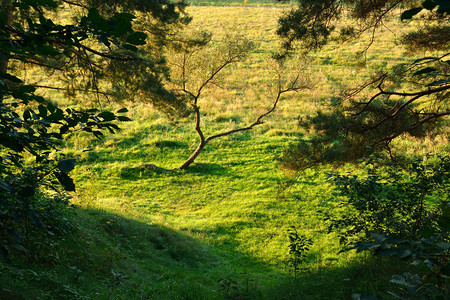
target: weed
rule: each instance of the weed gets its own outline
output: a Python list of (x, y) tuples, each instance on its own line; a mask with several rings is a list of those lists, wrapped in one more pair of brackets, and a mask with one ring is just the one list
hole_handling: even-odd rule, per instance
[(301, 265), (307, 253), (310, 249), (310, 247), (313, 243), (311, 239), (309, 239), (304, 235), (299, 235), (295, 226), (291, 226), (288, 230), (289, 244), (289, 254), (290, 256), (287, 263), (290, 273), (294, 275), (294, 278), (297, 278), (298, 273), (304, 269), (301, 266)]

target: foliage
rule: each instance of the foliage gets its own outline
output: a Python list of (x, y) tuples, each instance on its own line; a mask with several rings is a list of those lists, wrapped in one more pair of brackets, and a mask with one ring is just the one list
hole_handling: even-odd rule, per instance
[(387, 237), (386, 235), (373, 233), (371, 242), (358, 242), (353, 245), (357, 251), (375, 250), (375, 254), (381, 256), (395, 256), (410, 261), (411, 265), (418, 266), (420, 265), (425, 267), (421, 274), (413, 274), (406, 272), (400, 275), (393, 275), (391, 279), (391, 283), (395, 284), (398, 289), (398, 291), (388, 293), (399, 299), (409, 299), (418, 297), (429, 299), (447, 299), (450, 294), (450, 283), (449, 279), (450, 271), (449, 259), (450, 239), (447, 222), (446, 232), (442, 233), (436, 233), (428, 237), (423, 237), (419, 239), (411, 239), (396, 237)]
[[(59, 218), (58, 211), (52, 211), (52, 205), (45, 205), (45, 199), (56, 207), (61, 203), (67, 203), (56, 183), (60, 184), (66, 191), (75, 191), (75, 186), (68, 174), (75, 166), (75, 159), (63, 159), (54, 152), (61, 144), (65, 135), (76, 130), (87, 131), (100, 138), (104, 129), (114, 133), (118, 128), (114, 121), (129, 121), (130, 119), (120, 114), (128, 111), (124, 108), (115, 113), (95, 109), (59, 108), (57, 104), (41, 96), (36, 88), (63, 90), (73, 96), (79, 91), (94, 95), (105, 95), (117, 97), (117, 93), (101, 91), (101, 81), (112, 82), (111, 90), (117, 89), (130, 75), (129, 70), (138, 64), (147, 85), (130, 87), (135, 93), (137, 88), (156, 94), (164, 94), (161, 81), (165, 73), (162, 56), (144, 57), (140, 51), (150, 38), (146, 33), (132, 29), (135, 16), (125, 11), (136, 10), (149, 13), (156, 24), (174, 25), (188, 21), (180, 15), (184, 7), (183, 3), (173, 4), (164, 2), (152, 3), (137, 1), (127, 2), (126, 6), (116, 1), (90, 1), (84, 2), (56, 1), (14, 1), (4, 0), (0, 13), (0, 188), (1, 241), (0, 249), (5, 259), (9, 259), (8, 254), (12, 248), (29, 253), (29, 249), (23, 247), (30, 237), (30, 226), (47, 229), (47, 233), (54, 233), (48, 229), (51, 223)], [(45, 71), (57, 84), (58, 78), (65, 82), (65, 86), (44, 86), (29, 80), (23, 71), (28, 66)], [(71, 23), (51, 15), (61, 13), (66, 7), (83, 11)], [(161, 48), (167, 40), (166, 32), (151, 35), (153, 41), (152, 46)]]
[(310, 247), (313, 243), (311, 239), (309, 239), (304, 235), (299, 235), (295, 226), (291, 226), (288, 231), (288, 235), (290, 243), (289, 244), (289, 254), (290, 256), (288, 261), (288, 265), (291, 273), (294, 274), (294, 277), (297, 278), (297, 273), (301, 270), (300, 265), (306, 256), (306, 253), (309, 251)]
[[(446, 130), (437, 126), (450, 114), (448, 98), (450, 88), (448, 50), (448, 22), (450, 7), (446, 1), (358, 1), (318, 1), (308, 0), (299, 2), (299, 6), (280, 18), (278, 32), (284, 42), (282, 51), (277, 56), (282, 59), (293, 50), (297, 42), (307, 52), (317, 50), (331, 42), (356, 41), (364, 34), (372, 35), (362, 55), (376, 42), (374, 33), (382, 27), (387, 17), (401, 9), (401, 23), (420, 17), (425, 26), (415, 25), (415, 31), (406, 33), (398, 39), (399, 47), (404, 47), (409, 53), (409, 62), (397, 65), (392, 68), (382, 68), (374, 72), (370, 79), (363, 84), (347, 91), (343, 90), (340, 95), (333, 97), (331, 104), (334, 110), (329, 113), (321, 112), (300, 122), (300, 125), (311, 130), (318, 135), (311, 140), (303, 139), (292, 145), (286, 152), (282, 163), (287, 167), (294, 169), (301, 169), (320, 162), (353, 160), (370, 155), (374, 151), (385, 149), (391, 151), (391, 142), (402, 135), (407, 134), (417, 137), (424, 137), (433, 129)], [(338, 25), (343, 15), (348, 15), (354, 21), (347, 25)], [(424, 50), (429, 51), (429, 56), (417, 58)]]
[[(389, 236), (398, 236), (404, 239), (416, 239), (420, 237), (447, 230), (448, 225), (447, 206), (450, 189), (449, 177), (450, 173), (450, 158), (446, 156), (438, 156), (437, 160), (431, 157), (429, 161), (416, 161), (406, 167), (402, 168), (395, 165), (385, 168), (380, 168), (374, 163), (367, 163), (367, 175), (362, 177), (354, 175), (339, 175), (332, 177), (338, 193), (345, 196), (339, 206), (348, 210), (341, 215), (327, 213), (327, 219), (329, 223), (329, 231), (335, 231), (339, 233), (342, 242), (347, 243), (351, 240), (360, 239), (362, 233), (371, 238), (370, 233), (383, 234)], [(438, 206), (433, 199), (438, 199), (442, 203)]]
[[(112, 132), (119, 128), (112, 121), (126, 118), (110, 112), (100, 112), (95, 109), (84, 111), (69, 108), (63, 110), (46, 101), (41, 97), (34, 95), (34, 86), (23, 85), (18, 88), (10, 88), (6, 85), (2, 85), (0, 98), (4, 100), (0, 104), (1, 110), (0, 155), (0, 194), (2, 199), (0, 203), (1, 229), (2, 242), (1, 249), (4, 259), (8, 260), (9, 249), (13, 248), (27, 253), (28, 249), (24, 248), (23, 243), (29, 240), (32, 225), (39, 228), (48, 229), (59, 217), (60, 212), (56, 208), (62, 203), (67, 203), (64, 197), (60, 195), (61, 189), (57, 187), (57, 182), (67, 191), (74, 191), (75, 187), (73, 181), (68, 174), (75, 166), (75, 159), (62, 159), (52, 151), (60, 145), (64, 136), (73, 130), (78, 129), (92, 133), (98, 137), (102, 135), (101, 130), (107, 129)], [(10, 75), (7, 79), (12, 79), (18, 83), (22, 83), (18, 78)], [(41, 191), (42, 187), (49, 191)], [(44, 204), (46, 198), (49, 204)]]
[[(103, 97), (110, 99), (133, 99), (139, 95), (148, 101), (152, 101), (161, 107), (175, 105), (173, 98), (162, 86), (161, 81), (168, 76), (163, 49), (170, 41), (170, 37), (179, 26), (189, 22), (190, 18), (184, 15), (185, 4), (181, 1), (176, 4), (166, 1), (151, 2), (138, 0), (125, 3), (114, 1), (82, 1), (78, 2), (62, 1), (8, 1), (2, 6), (1, 19), (1, 36), (0, 70), (5, 73), (9, 71), (16, 75), (25, 70), (44, 72), (52, 77), (51, 85), (38, 83), (35, 77), (31, 80), (33, 85), (42, 89), (64, 91), (66, 96), (72, 97), (84, 94), (93, 100)], [(73, 12), (73, 19), (61, 17), (55, 18), (55, 14), (66, 15), (65, 11)], [(165, 105), (163, 99), (167, 100)]]
[[(401, 275), (393, 275), (391, 282), (399, 286), (400, 292), (389, 292), (398, 299), (411, 299), (408, 297), (428, 297), (434, 299), (446, 299), (449, 295), (449, 271), (448, 258), (450, 246), (450, 212), (449, 208), (450, 182), (450, 160), (448, 156), (439, 156), (435, 159), (431, 156), (429, 161), (415, 162), (406, 168), (402, 169), (392, 167), (382, 171), (374, 165), (369, 165), (368, 175), (364, 178), (353, 176), (335, 176), (334, 180), (341, 195), (347, 196), (341, 205), (350, 208), (350, 212), (345, 213), (339, 217), (328, 215), (329, 231), (338, 231), (342, 242), (353, 244), (350, 248), (359, 251), (372, 251), (379, 256), (396, 256), (402, 259), (413, 260), (412, 265), (425, 265), (427, 272), (423, 275), (413, 275), (408, 272)], [(437, 204), (433, 199), (439, 200)]]
[[(196, 145), (190, 125), (180, 122), (167, 122), (165, 116), (144, 105), (131, 106), (128, 115), (133, 121), (120, 124), (121, 131), (96, 140), (83, 133), (70, 136), (61, 152), (71, 157), (78, 153), (76, 172), (68, 173), (74, 178), (77, 192), (70, 201), (77, 204), (76, 214), (70, 218), (77, 229), (65, 236), (58, 250), (59, 262), (54, 264), (14, 257), (13, 264), (1, 264), (0, 271), (2, 289), (8, 289), (30, 299), (55, 297), (60, 294), (72, 299), (77, 297), (69, 289), (89, 298), (164, 299), (220, 299), (217, 280), (225, 276), (238, 282), (243, 292), (246, 284), (241, 275), (244, 264), (250, 275), (250, 286), (261, 293), (253, 299), (350, 299), (354, 292), (368, 293), (388, 289), (390, 274), (401, 274), (404, 268), (396, 262), (377, 260), (351, 252), (338, 256), (339, 245), (331, 235), (326, 235), (324, 225), (314, 212), (319, 208), (325, 209), (334, 204), (336, 198), (331, 193), (331, 185), (325, 182), (324, 172), (345, 171), (355, 166), (342, 165), (336, 170), (329, 166), (305, 172), (289, 190), (302, 197), (277, 192), (285, 177), (282, 170), (275, 167), (274, 160), (296, 134), (295, 126), (299, 111), (308, 113), (314, 108), (308, 100), (314, 97), (325, 98), (333, 82), (327, 80), (320, 92), (306, 90), (294, 95), (300, 101), (282, 101), (275, 114), (263, 125), (245, 134), (216, 140), (208, 146), (193, 166), (184, 171), (170, 174), (157, 174), (135, 167), (143, 161), (160, 161), (169, 166), (176, 166)], [(247, 59), (233, 76), (227, 77), (222, 86), (205, 95), (202, 101), (203, 121), (208, 130), (217, 132), (231, 125), (243, 125), (264, 105), (264, 95), (253, 92), (271, 78), (259, 62), (276, 44), (273, 31), (280, 8), (248, 7), (192, 7), (188, 10), (199, 28), (212, 28), (215, 37), (224, 32), (228, 24), (238, 23), (240, 31), (261, 41), (261, 48)], [(315, 241), (302, 265), (310, 271), (299, 273), (297, 280), (286, 274), (285, 263), (288, 257), (286, 229), (291, 223), (300, 226), (299, 231)], [(322, 71), (328, 76), (335, 72), (350, 74), (342, 55), (339, 60)], [(385, 45), (379, 44), (373, 49), (378, 60), (402, 59), (398, 52), (385, 54), (380, 51)], [(112, 269), (129, 277), (113, 290), (107, 286), (113, 281)], [(321, 57), (331, 55), (331, 50), (320, 53), (313, 66), (314, 71), (321, 67)], [(352, 47), (345, 47), (338, 52), (344, 56), (352, 51)], [(239, 99), (230, 105), (220, 99)], [(345, 76), (345, 80), (352, 81), (352, 76)], [(79, 152), (89, 146), (91, 151)], [(219, 122), (218, 117), (226, 119)]]

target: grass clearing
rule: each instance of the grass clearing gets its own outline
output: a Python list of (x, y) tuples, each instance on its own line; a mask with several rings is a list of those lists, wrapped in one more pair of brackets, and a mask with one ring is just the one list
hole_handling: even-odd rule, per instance
[[(285, 98), (268, 122), (252, 131), (237, 134), (211, 142), (189, 170), (171, 173), (159, 173), (140, 168), (140, 163), (153, 163), (169, 168), (178, 166), (196, 147), (197, 139), (190, 119), (174, 122), (143, 104), (126, 104), (134, 121), (122, 124), (121, 132), (96, 141), (84, 134), (72, 135), (62, 151), (70, 156), (77, 156), (77, 165), (73, 173), (77, 188), (71, 202), (76, 208), (71, 218), (78, 228), (61, 243), (62, 250), (56, 261), (43, 266), (31, 260), (13, 268), (3, 263), (0, 277), (5, 284), (2, 293), (23, 294), (26, 298), (107, 299), (221, 299), (225, 297), (263, 299), (349, 299), (353, 293), (377, 293), (390, 288), (389, 279), (392, 274), (401, 273), (403, 265), (350, 252), (338, 254), (340, 247), (335, 236), (327, 234), (325, 225), (317, 211), (334, 208), (336, 197), (325, 173), (336, 172), (357, 172), (354, 165), (326, 166), (305, 172), (286, 190), (287, 173), (277, 168), (276, 162), (284, 150), (301, 132), (297, 125), (298, 119), (324, 106), (341, 87), (361, 83), (363, 70), (351, 68), (363, 63), (355, 58), (367, 39), (358, 44), (348, 45), (338, 50), (329, 48), (312, 56), (307, 63), (319, 89), (304, 91)], [(267, 58), (278, 45), (275, 35), (276, 19), (282, 12), (282, 8), (249, 6), (238, 7), (196, 6), (188, 9), (194, 20), (191, 26), (208, 30), (218, 39), (230, 30), (238, 31), (255, 40), (259, 47), (248, 59), (226, 72), (222, 87), (212, 87), (200, 105), (205, 114), (203, 120), (208, 133), (247, 124), (264, 108), (271, 104), (267, 99), (267, 84), (274, 80)], [(287, 229), (292, 225), (315, 242), (302, 265), (304, 270), (296, 281), (287, 273), (288, 247)], [(378, 64), (385, 65), (404, 60), (398, 47), (392, 48), (387, 30), (376, 37), (382, 40), (368, 52), (368, 67)]]

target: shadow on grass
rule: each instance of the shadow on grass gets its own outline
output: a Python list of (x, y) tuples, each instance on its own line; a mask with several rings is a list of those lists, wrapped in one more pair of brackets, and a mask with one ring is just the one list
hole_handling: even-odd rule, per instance
[(218, 164), (210, 163), (194, 163), (186, 170), (182, 171), (178, 170), (171, 172), (167, 172), (161, 171), (155, 168), (143, 166), (124, 167), (119, 170), (119, 175), (122, 179), (129, 180), (133, 181), (134, 180), (146, 179), (154, 177), (162, 176), (169, 177), (178, 177), (184, 173), (191, 174), (196, 174), (218, 176), (231, 176), (235, 177), (234, 175), (229, 173), (228, 169)]
[(197, 162), (193, 164), (184, 172), (189, 173), (194, 173), (219, 176), (229, 176), (230, 174), (229, 170), (227, 168), (222, 165), (214, 163), (205, 163)]
[[(240, 253), (235, 245), (228, 245), (220, 249), (205, 242), (200, 232), (188, 234), (159, 225), (151, 225), (103, 211), (91, 209), (77, 209), (71, 217), (74, 230), (64, 236), (54, 236), (54, 242), (57, 246), (51, 249), (57, 254), (58, 259), (53, 264), (43, 263), (38, 259), (32, 261), (17, 257), (11, 265), (1, 265), (2, 271), (0, 277), (3, 292), (15, 295), (20, 299), (50, 298), (67, 299), (243, 299), (349, 299), (353, 293), (379, 294), (378, 290), (387, 290), (390, 275), (402, 273), (391, 261), (374, 259), (361, 260), (344, 268), (325, 267), (319, 271), (299, 274), (296, 280), (278, 269), (264, 264), (255, 258)], [(37, 257), (51, 255), (53, 253), (37, 253)]]

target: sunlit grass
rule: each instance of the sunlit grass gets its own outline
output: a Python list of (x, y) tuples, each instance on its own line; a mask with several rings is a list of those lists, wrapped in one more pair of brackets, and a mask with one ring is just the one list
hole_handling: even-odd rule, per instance
[[(208, 145), (189, 170), (170, 173), (159, 173), (140, 167), (141, 163), (153, 163), (166, 168), (176, 167), (196, 148), (198, 140), (192, 123), (192, 116), (182, 120), (172, 120), (143, 103), (101, 104), (108, 108), (128, 107), (133, 121), (121, 124), (122, 130), (97, 141), (87, 134), (73, 134), (61, 152), (77, 158), (77, 165), (72, 175), (78, 188), (71, 201), (79, 210), (78, 217), (80, 236), (73, 241), (82, 243), (78, 254), (73, 254), (79, 262), (75, 264), (69, 256), (63, 258), (64, 263), (79, 266), (85, 279), (71, 284), (93, 298), (106, 299), (181, 299), (222, 299), (219, 280), (224, 278), (237, 281), (241, 291), (246, 289), (256, 299), (349, 299), (353, 293), (376, 292), (389, 286), (389, 276), (401, 267), (350, 252), (338, 254), (341, 248), (335, 236), (328, 234), (320, 212), (334, 208), (337, 198), (325, 173), (340, 172), (357, 172), (354, 165), (324, 166), (301, 174), (292, 185), (287, 185), (288, 174), (277, 167), (277, 161), (288, 144), (304, 131), (297, 126), (299, 118), (314, 113), (317, 109), (330, 110), (330, 98), (339, 96), (341, 88), (356, 86), (366, 79), (364, 71), (377, 65), (387, 66), (405, 60), (402, 50), (393, 40), (397, 33), (384, 28), (364, 58), (358, 53), (367, 46), (370, 35), (365, 36), (357, 43), (351, 43), (338, 48), (332, 47), (293, 62), (293, 74), (298, 63), (312, 75), (313, 88), (286, 96), (265, 123), (254, 130), (215, 140)], [(211, 87), (200, 101), (205, 132), (210, 134), (248, 124), (272, 103), (270, 85), (275, 81), (269, 58), (279, 45), (275, 32), (278, 17), (283, 13), (283, 8), (276, 6), (259, 7), (250, 5), (241, 7), (190, 7), (188, 11), (195, 18), (190, 27), (213, 32), (213, 41), (218, 41), (228, 33), (238, 32), (258, 44), (256, 50), (244, 61), (227, 70), (220, 86)], [(300, 280), (294, 280), (287, 272), (288, 247), (287, 228), (292, 225), (315, 242), (301, 268)], [(399, 144), (404, 150), (438, 148), (448, 144), (448, 138), (440, 135), (433, 144), (432, 137), (419, 147), (405, 139)], [(127, 279), (112, 275), (112, 270), (123, 273)], [(31, 290), (35, 281), (29, 281)]]
[[(161, 174), (140, 168), (139, 164), (149, 162), (168, 168), (178, 166), (196, 146), (197, 140), (191, 119), (173, 122), (144, 106), (129, 104), (133, 121), (122, 125), (122, 131), (97, 143), (72, 138), (67, 150), (92, 144), (94, 149), (82, 154), (74, 174), (79, 192), (73, 201), (82, 207), (99, 209), (128, 218), (132, 217), (145, 223), (163, 226), (187, 235), (211, 247), (243, 255), (234, 262), (226, 262), (228, 269), (248, 270), (262, 282), (271, 282), (273, 274), (283, 277), (287, 275), (286, 262), (288, 258), (286, 230), (290, 225), (298, 226), (301, 233), (313, 239), (314, 243), (303, 267), (308, 272), (349, 268), (357, 258), (352, 252), (337, 255), (340, 247), (336, 238), (326, 233), (326, 227), (318, 211), (331, 209), (336, 201), (332, 186), (327, 183), (325, 173), (354, 171), (354, 166), (342, 166), (338, 169), (328, 167), (303, 173), (294, 185), (285, 190), (286, 174), (278, 168), (276, 162), (285, 148), (301, 130), (297, 125), (299, 117), (311, 114), (318, 109), (329, 109), (330, 97), (337, 96), (340, 89), (357, 85), (366, 79), (363, 75), (366, 69), (378, 64), (389, 65), (402, 60), (400, 49), (385, 54), (386, 48), (393, 38), (383, 31), (379, 37), (381, 41), (371, 47), (364, 58), (356, 59), (360, 50), (364, 48), (368, 40), (363, 38), (358, 44), (346, 45), (338, 49), (330, 47), (296, 63), (308, 65), (313, 74), (315, 87), (287, 97), (280, 104), (275, 114), (256, 130), (239, 134), (215, 141), (208, 146), (190, 169), (181, 172)], [(189, 12), (195, 17), (191, 26), (213, 32), (213, 40), (218, 40), (233, 30), (256, 41), (258, 48), (247, 60), (227, 70), (220, 87), (211, 87), (199, 103), (203, 113), (203, 124), (206, 132), (210, 133), (247, 124), (265, 107), (271, 104), (270, 91), (266, 86), (274, 80), (269, 60), (279, 44), (274, 33), (277, 18), (282, 12), (282, 8), (240, 7), (190, 7)], [(367, 283), (352, 283), (334, 278), (343, 286), (355, 284), (355, 292)], [(206, 269), (217, 268), (214, 274), (219, 274), (223, 265), (217, 267), (205, 265)]]

